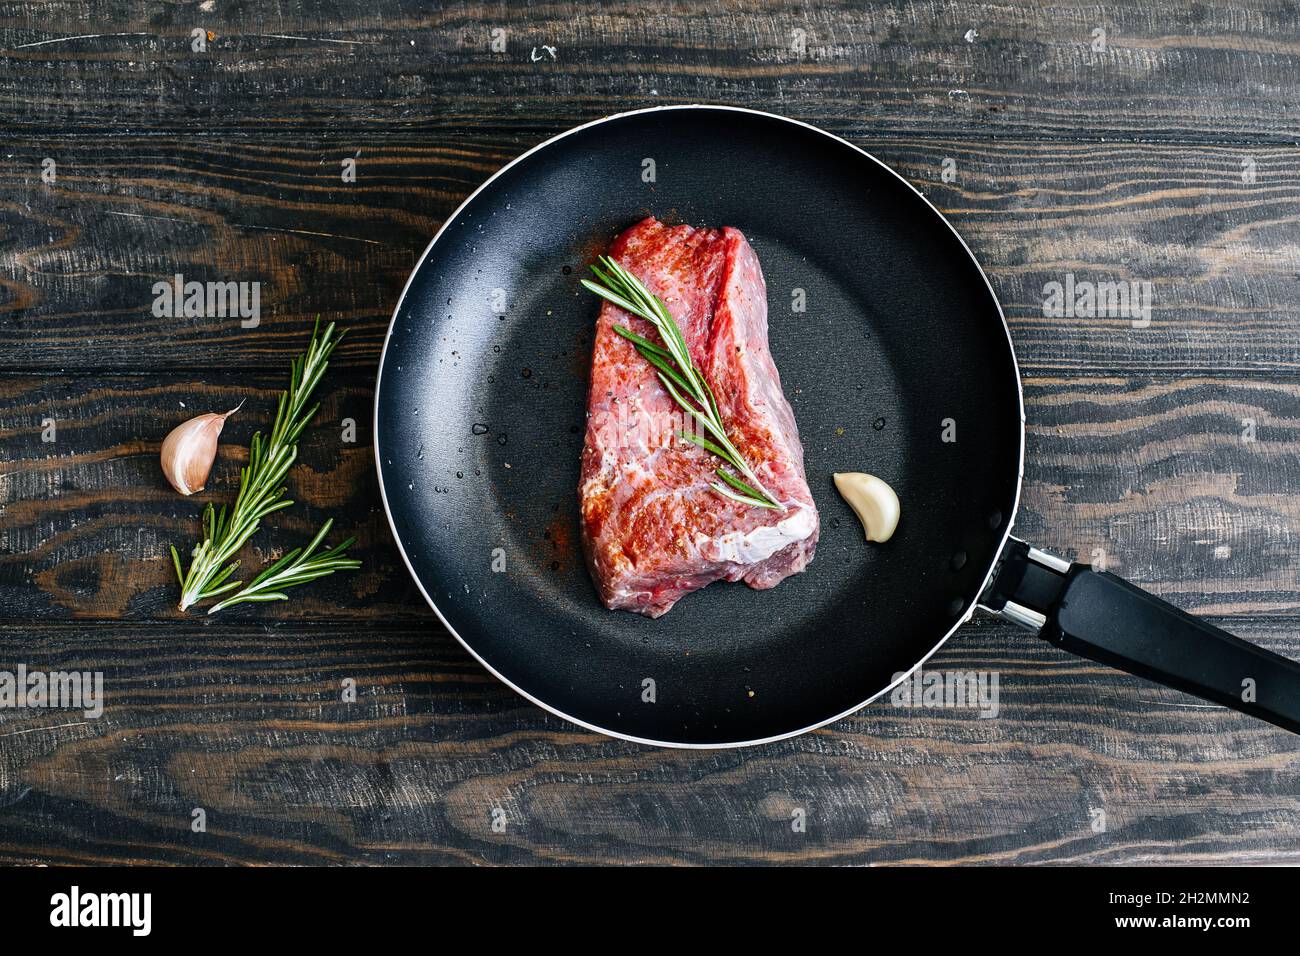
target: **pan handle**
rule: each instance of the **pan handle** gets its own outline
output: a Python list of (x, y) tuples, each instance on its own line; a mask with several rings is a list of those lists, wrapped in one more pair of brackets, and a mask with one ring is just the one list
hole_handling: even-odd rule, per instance
[(1300, 663), (1280, 656), (1216, 628), (1116, 576), (1084, 564), (1070, 563), (1011, 537), (991, 583), (979, 602), (984, 608), (1032, 630), (1062, 649), (1263, 719), (1295, 733), (1300, 733)]

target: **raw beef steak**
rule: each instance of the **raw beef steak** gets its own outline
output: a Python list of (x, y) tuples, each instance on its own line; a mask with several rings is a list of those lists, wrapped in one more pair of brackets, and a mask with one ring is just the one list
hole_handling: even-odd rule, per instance
[(819, 531), (818, 515), (804, 474), (803, 454), (792, 409), (782, 393), (779, 375), (769, 352), (765, 284), (756, 255), (739, 230), (667, 226), (650, 217), (619, 235), (608, 254), (661, 298), (683, 332), (693, 360), (713, 390), (730, 437), (768, 491), (788, 509), (782, 512), (731, 501), (710, 488), (721, 460), (680, 438), (677, 432), (698, 428), (661, 385), (653, 366), (613, 329), (617, 324), (658, 343), (657, 333), (649, 323), (605, 301), (597, 321), (580, 483), (582, 537), (589, 566), (604, 605), (657, 617), (665, 613), (683, 596), (716, 580), (742, 581), (763, 590), (804, 569), (813, 557)]

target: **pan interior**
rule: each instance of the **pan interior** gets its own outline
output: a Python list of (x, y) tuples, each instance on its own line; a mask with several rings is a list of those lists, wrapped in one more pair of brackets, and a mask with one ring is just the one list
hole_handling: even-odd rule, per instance
[[(669, 744), (724, 744), (766, 739), (816, 725), (867, 700), (924, 657), (969, 609), (1011, 521), (1018, 488), (1022, 422), (1015, 365), (996, 303), (970, 254), (932, 209), (891, 173), (850, 146), (809, 128), (761, 114), (706, 108), (629, 114), (563, 136), (506, 169), (457, 213), (419, 266), (395, 315), (380, 373), (376, 435), (381, 479), (396, 536), (425, 593), (464, 643), (511, 684), (566, 716), (605, 731)], [(665, 221), (741, 228), (756, 250), (767, 280), (771, 347), (803, 439), (808, 477), (823, 523), (816, 558), (808, 570), (765, 592), (720, 582), (687, 597), (659, 621), (603, 609), (587, 573), (577, 533), (577, 488), (592, 332), (599, 303), (577, 284), (588, 263), (623, 229), (650, 213)], [(888, 545), (870, 545), (831, 482), (836, 471), (867, 471), (888, 480), (901, 498), (903, 520)]]

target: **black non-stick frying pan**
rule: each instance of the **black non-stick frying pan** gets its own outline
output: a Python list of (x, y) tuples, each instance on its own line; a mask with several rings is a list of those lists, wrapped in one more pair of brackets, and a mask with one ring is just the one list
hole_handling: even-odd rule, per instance
[[(926, 660), (978, 607), (1022, 624), (1064, 648), (1300, 731), (1300, 666), (1222, 632), (1110, 575), (1042, 553), (1011, 537), (1023, 469), (1024, 417), (1018, 369), (1000, 306), (975, 259), (943, 217), (903, 179), (859, 148), (803, 123), (749, 110), (685, 106), (637, 111), (580, 127), (540, 145), (499, 171), (455, 212), (425, 251), (395, 310), (379, 372), (374, 429), (379, 477), (394, 535), (421, 590), (452, 633), (491, 671), (526, 697), (571, 721), (608, 734), (667, 746), (727, 746), (770, 741), (824, 725), (872, 701)], [(807, 571), (764, 593), (721, 582), (690, 595), (658, 621), (601, 606), (585, 566), (577, 533), (577, 488), (591, 343), (598, 301), (578, 284), (588, 265), (620, 231), (651, 213), (666, 221), (741, 228), (758, 254), (769, 288), (770, 344), (803, 439), (808, 477), (823, 523), (816, 558)], [(858, 522), (832, 486), (835, 471), (867, 471), (888, 480), (903, 503), (901, 524), (887, 545), (865, 545)]]

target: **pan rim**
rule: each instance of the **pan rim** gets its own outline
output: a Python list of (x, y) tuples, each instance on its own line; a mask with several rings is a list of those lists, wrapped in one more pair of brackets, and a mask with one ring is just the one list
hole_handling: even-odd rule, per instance
[[(1025, 455), (1025, 416), (1023, 384), (1013, 342), (1002, 306), (983, 268), (961, 235), (930, 200), (897, 171), (865, 150), (843, 138), (804, 121), (756, 109), (734, 106), (697, 103), (646, 107), (613, 114), (572, 127), (533, 146), (501, 167), (464, 199), (446, 219), (414, 264), (397, 302), (386, 333), (376, 376), (372, 429), (376, 473), (383, 506), (392, 536), (411, 578), (444, 627), (481, 666), (516, 693), (542, 709), (576, 725), (608, 737), (644, 745), (685, 750), (719, 750), (758, 746), (796, 737), (835, 723), (874, 703), (907, 680), (930, 659), (979, 608), (979, 596), (988, 588), (1015, 523), (1022, 493)], [(1017, 476), (1010, 517), (973, 601), (935, 645), (899, 678), (861, 702), (837, 714), (799, 729), (765, 737), (747, 740), (698, 743), (645, 738), (623, 733), (574, 717), (521, 688), (488, 663), (458, 632), (433, 600), (409, 558), (390, 509), (383, 475), (379, 422), (380, 394), (389, 344), (408, 291), (442, 235), (476, 197), (517, 164), (558, 141), (595, 126), (632, 116), (680, 110), (715, 110), (755, 115), (806, 129), (847, 147), (887, 172), (920, 199), (958, 241), (983, 281), (996, 310), (1004, 333), (1015, 376), (1019, 421)]]

